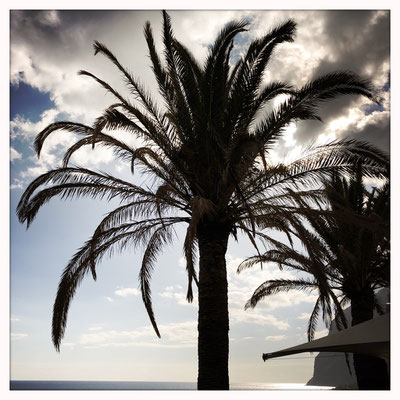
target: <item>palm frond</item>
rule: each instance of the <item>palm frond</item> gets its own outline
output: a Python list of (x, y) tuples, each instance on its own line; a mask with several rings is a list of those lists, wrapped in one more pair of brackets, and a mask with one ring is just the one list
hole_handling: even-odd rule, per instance
[(127, 161), (131, 159), (134, 152), (134, 149), (129, 146), (125, 143), (114, 138), (112, 136), (101, 133), (97, 133), (95, 136), (91, 135), (84, 138), (80, 140), (73, 145), (65, 152), (63, 160), (63, 168), (67, 168), (70, 160), (73, 154), (81, 148), (88, 145), (92, 145), (94, 142), (99, 144), (104, 147), (112, 149), (116, 157), (120, 158), (124, 161)]
[(58, 130), (62, 130), (74, 133), (81, 135), (89, 135), (93, 133), (93, 128), (83, 124), (66, 121), (60, 121), (51, 124), (41, 131), (36, 137), (34, 143), (34, 147), (37, 155), (39, 158), (44, 143), (50, 134)]
[(309, 319), (307, 327), (307, 335), (308, 341), (312, 341), (314, 338), (315, 331), (317, 326), (318, 318), (321, 306), (322, 299), (320, 295), (315, 304), (312, 312)]
[(317, 284), (314, 280), (300, 279), (273, 279), (265, 282), (258, 287), (254, 292), (251, 298), (247, 302), (244, 309), (253, 308), (263, 299), (268, 296), (282, 292), (286, 292), (293, 289), (300, 290), (304, 290), (308, 291), (313, 290), (317, 288)]
[(188, 226), (184, 242), (184, 253), (186, 261), (186, 268), (188, 275), (188, 284), (187, 295), (186, 297), (188, 302), (191, 303), (193, 299), (192, 281), (195, 280), (196, 284), (198, 284), (197, 276), (195, 268), (196, 256), (196, 239), (197, 233), (196, 224), (191, 220)]
[[(17, 208), (17, 214), (21, 223), (26, 221), (28, 226), (32, 222), (42, 205), (46, 203), (52, 198), (60, 195), (62, 199), (66, 199), (75, 197), (88, 196), (94, 198), (101, 198), (105, 197), (108, 199), (118, 197), (122, 200), (133, 199), (138, 196), (147, 197), (151, 197), (155, 195), (137, 186), (116, 178), (110, 175), (96, 172), (82, 168), (69, 168), (59, 168), (48, 172), (35, 179), (27, 188), (21, 198)], [(33, 196), (34, 192), (42, 185), (54, 185), (43, 189)]]
[(158, 228), (153, 234), (148, 242), (146, 249), (143, 256), (139, 277), (140, 287), (143, 301), (153, 327), (158, 337), (161, 337), (155, 319), (152, 307), (150, 283), (151, 276), (153, 269), (157, 254), (161, 251), (161, 247), (172, 240), (172, 233), (168, 225), (165, 225)]

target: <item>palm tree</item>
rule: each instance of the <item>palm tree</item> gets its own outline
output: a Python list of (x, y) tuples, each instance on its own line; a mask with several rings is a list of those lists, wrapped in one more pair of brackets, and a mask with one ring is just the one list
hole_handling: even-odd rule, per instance
[[(296, 24), (290, 19), (250, 44), (245, 55), (232, 66), (230, 57), (236, 35), (246, 30), (247, 22), (231, 21), (218, 34), (203, 65), (199, 64), (188, 49), (175, 38), (168, 13), (163, 12), (163, 26), (164, 64), (157, 53), (150, 24), (146, 23), (144, 30), (152, 66), (165, 106), (160, 109), (132, 74), (128, 72), (106, 46), (98, 42), (94, 43), (95, 52), (106, 56), (119, 70), (134, 99), (134, 103), (95, 75), (84, 70), (79, 73), (93, 79), (114, 96), (117, 102), (104, 111), (92, 127), (73, 122), (55, 122), (39, 133), (35, 141), (38, 157), (46, 137), (58, 130), (70, 131), (82, 137), (65, 153), (62, 167), (45, 173), (31, 183), (22, 196), (17, 210), (20, 221), (30, 224), (41, 206), (55, 196), (66, 198), (89, 196), (93, 198), (120, 199), (121, 205), (102, 220), (93, 235), (73, 257), (62, 274), (53, 310), (52, 339), (58, 351), (64, 334), (70, 302), (81, 280), (90, 272), (96, 280), (96, 265), (103, 256), (114, 249), (123, 250), (129, 245), (145, 247), (139, 277), (142, 299), (156, 334), (160, 336), (152, 309), (150, 281), (157, 255), (165, 244), (171, 241), (174, 227), (182, 222), (187, 225), (184, 247), (188, 278), (187, 301), (193, 301), (193, 281), (198, 287), (199, 312), (198, 317), (198, 389), (229, 389), (228, 362), (229, 345), (228, 292), (225, 255), (229, 237), (243, 231), (256, 246), (256, 236), (268, 240), (268, 236), (257, 231), (271, 226), (285, 232), (294, 213), (290, 202), (303, 192), (285, 190), (288, 183), (300, 183), (318, 179), (332, 169), (349, 172), (354, 161), (362, 159), (365, 173), (375, 177), (385, 174), (379, 154), (372, 154), (366, 144), (353, 141), (337, 142), (317, 148), (312, 155), (289, 165), (271, 166), (267, 161), (268, 151), (290, 122), (301, 120), (318, 119), (317, 106), (339, 95), (350, 94), (363, 95), (375, 101), (375, 94), (369, 82), (349, 72), (335, 72), (314, 80), (297, 90), (283, 82), (263, 83), (263, 73), (276, 45), (293, 40)], [(143, 188), (108, 174), (68, 165), (72, 154), (83, 146), (102, 146), (113, 149), (116, 156), (129, 163), (133, 174), (136, 164), (152, 178), (152, 186)], [(111, 134), (115, 129), (142, 140), (143, 146), (134, 148)], [(285, 95), (286, 99), (280, 106), (267, 113), (266, 106), (279, 95)], [(198, 273), (195, 265), (197, 254), (199, 258)]]
[[(321, 310), (328, 327), (331, 322), (332, 315), (337, 314), (335, 321), (339, 329), (348, 326), (342, 310), (343, 306), (350, 303), (351, 307), (352, 326), (372, 319), (374, 310), (382, 315), (383, 311), (375, 295), (376, 290), (390, 286), (390, 214), (389, 181), (385, 182), (381, 188), (374, 188), (369, 192), (362, 181), (361, 167), (356, 166), (349, 181), (335, 173), (325, 182), (324, 191), (332, 212), (318, 214), (310, 212), (304, 212), (308, 226), (299, 223), (294, 226), (294, 231), (306, 250), (307, 255), (283, 244), (276, 243), (276, 247), (262, 255), (249, 258), (240, 265), (239, 270), (249, 267), (258, 262), (271, 262), (278, 263), (280, 268), (287, 267), (292, 270), (300, 271), (312, 277), (289, 280), (278, 279), (265, 282), (256, 289), (246, 307), (255, 307), (260, 300), (270, 295), (294, 289), (301, 290), (316, 290), (319, 295), (309, 320), (307, 333), (309, 341), (313, 339), (317, 320)], [(389, 389), (389, 379), (385, 362), (379, 358), (355, 354), (353, 358), (359, 389)], [(334, 314), (331, 308), (332, 302), (336, 308)], [(313, 228), (313, 232), (308, 232), (309, 226)]]

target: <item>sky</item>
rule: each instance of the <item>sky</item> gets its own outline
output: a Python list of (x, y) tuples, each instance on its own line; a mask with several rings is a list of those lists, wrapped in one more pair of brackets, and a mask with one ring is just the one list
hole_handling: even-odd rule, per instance
[[(121, 77), (115, 67), (101, 55), (93, 56), (92, 41), (97, 40), (107, 45), (124, 65), (129, 68), (154, 97), (158, 99), (155, 80), (152, 74), (143, 32), (144, 22), (151, 21), (159, 52), (161, 48), (161, 13), (157, 11), (82, 11), (14, 11), (10, 15), (10, 241), (11, 379), (70, 380), (196, 381), (197, 376), (197, 305), (185, 302), (186, 274), (183, 259), (183, 229), (177, 231), (177, 240), (158, 259), (152, 282), (153, 306), (161, 335), (159, 340), (153, 331), (140, 297), (137, 277), (142, 252), (129, 251), (105, 260), (98, 266), (98, 278), (95, 283), (89, 276), (79, 287), (70, 308), (66, 333), (58, 354), (51, 343), (51, 314), (57, 287), (62, 270), (74, 253), (91, 235), (104, 214), (118, 204), (89, 200), (60, 201), (56, 198), (42, 208), (28, 231), (16, 220), (15, 209), (22, 192), (35, 177), (60, 165), (63, 152), (77, 140), (71, 134), (58, 132), (49, 137), (38, 160), (34, 154), (33, 143), (36, 134), (49, 124), (58, 120), (69, 120), (90, 125), (114, 99), (89, 78), (76, 75), (82, 69), (92, 72), (122, 91)], [(369, 141), (385, 151), (390, 151), (390, 114), (389, 93), (390, 83), (389, 12), (369, 10), (315, 11), (243, 11), (170, 11), (175, 35), (201, 60), (205, 59), (208, 46), (225, 23), (233, 19), (247, 18), (250, 23), (249, 31), (239, 37), (235, 44), (234, 57), (240, 57), (251, 40), (289, 18), (294, 18), (298, 25), (295, 43), (286, 43), (277, 48), (264, 79), (286, 81), (298, 87), (321, 74), (338, 70), (350, 70), (369, 78), (381, 93), (381, 104), (377, 106), (361, 97), (342, 97), (321, 108), (322, 122), (304, 122), (289, 126), (285, 135), (271, 154), (272, 161), (295, 159), (309, 142), (324, 143), (331, 140), (348, 137)], [(312, 377), (313, 358), (285, 358), (262, 363), (261, 354), (292, 346), (306, 341), (307, 320), (316, 299), (315, 295), (295, 291), (269, 298), (252, 310), (244, 310), (244, 304), (258, 285), (273, 277), (293, 277), (293, 272), (283, 272), (271, 265), (237, 274), (235, 269), (243, 259), (254, 254), (253, 246), (243, 237), (239, 242), (230, 241), (227, 254), (229, 290), (230, 336), (230, 382), (270, 382), (305, 383)], [(73, 164), (108, 172), (138, 183), (143, 182), (142, 176), (130, 176), (129, 167), (116, 160), (109, 151), (97, 147), (80, 149), (71, 160)], [(320, 322), (316, 337), (326, 335), (326, 327)]]

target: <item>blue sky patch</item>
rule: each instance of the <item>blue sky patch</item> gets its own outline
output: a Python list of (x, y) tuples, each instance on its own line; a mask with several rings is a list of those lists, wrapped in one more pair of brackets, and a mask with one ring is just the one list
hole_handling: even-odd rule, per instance
[(21, 81), (18, 85), (10, 85), (10, 118), (11, 120), (18, 114), (33, 122), (37, 122), (40, 120), (40, 116), (45, 110), (53, 108), (55, 106), (53, 102), (50, 98), (50, 93), (44, 93)]

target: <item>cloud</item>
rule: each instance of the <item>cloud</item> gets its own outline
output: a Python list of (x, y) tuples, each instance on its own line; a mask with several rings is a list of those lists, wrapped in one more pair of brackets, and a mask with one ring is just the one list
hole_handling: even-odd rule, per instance
[(70, 342), (66, 342), (61, 344), (61, 348), (66, 348), (71, 350), (75, 349), (76, 345), (76, 343)]
[(192, 303), (189, 303), (186, 298), (186, 292), (182, 286), (178, 285), (173, 285), (175, 286), (170, 286), (165, 288), (165, 290), (158, 295), (164, 298), (174, 300), (178, 305), (197, 307), (198, 302), (197, 297), (197, 292), (194, 292), (193, 296), (194, 298)]
[(327, 336), (329, 332), (328, 329), (322, 329), (324, 330), (316, 331), (314, 335), (314, 339), (316, 339)]
[(40, 116), (40, 120), (37, 122), (32, 122), (20, 115), (18, 115), (12, 120), (10, 124), (11, 128), (11, 139), (15, 139), (17, 138), (25, 141), (32, 142), (36, 135), (46, 127), (55, 121), (59, 113), (57, 109), (50, 109), (44, 111)]
[(186, 268), (186, 261), (185, 257), (180, 257), (178, 260), (178, 266), (182, 268)]
[[(50, 135), (43, 148), (39, 159), (34, 156), (29, 158), (30, 162), (26, 168), (19, 173), (19, 184), (13, 187), (19, 187), (27, 180), (35, 178), (39, 175), (44, 173), (50, 169), (60, 166), (61, 162), (61, 155), (57, 153), (60, 149), (72, 145), (74, 138), (66, 133), (62, 133), (58, 135)], [(59, 113), (56, 109), (49, 109), (42, 113), (38, 122), (33, 122), (19, 115), (16, 116), (10, 123), (12, 140), (18, 139), (23, 142), (32, 143), (37, 134), (47, 126), (55, 121)]]
[(10, 149), (10, 160), (13, 164), (14, 161), (22, 158), (22, 154), (20, 153), (12, 147)]
[(289, 322), (279, 320), (278, 318), (272, 315), (268, 314), (260, 313), (262, 312), (252, 310), (246, 313), (237, 312), (239, 311), (234, 308), (230, 308), (229, 313), (231, 322), (234, 323), (239, 323), (239, 322), (243, 323), (260, 325), (265, 326), (272, 326), (280, 330), (288, 330), (290, 326)]
[(310, 318), (310, 314), (308, 313), (301, 313), (297, 318), (297, 319), (304, 320), (308, 320)]
[(140, 294), (139, 290), (135, 288), (121, 288), (114, 291), (115, 295), (122, 297), (137, 296)]
[(24, 182), (22, 180), (15, 178), (14, 177), (13, 182), (10, 186), (10, 189), (22, 189), (24, 185)]
[(39, 13), (39, 19), (42, 24), (52, 26), (58, 26), (61, 22), (58, 11), (54, 10), (47, 10)]
[(29, 335), (25, 333), (11, 333), (11, 340), (21, 340), (27, 338)]
[(89, 327), (88, 330), (91, 331), (99, 331), (103, 329), (103, 327), (101, 326), (91, 326), (93, 327)]
[[(327, 329), (322, 329), (318, 331), (315, 331), (314, 336), (314, 340), (317, 339), (327, 336), (329, 334), (329, 330)], [(308, 341), (308, 338), (307, 333), (299, 333), (297, 336), (300, 338)], [(298, 330), (302, 329), (303, 328), (298, 328)]]
[(270, 341), (281, 341), (285, 339), (287, 337), (284, 335), (277, 335), (275, 336), (267, 336), (265, 339), (265, 340)]
[(157, 338), (152, 327), (148, 326), (129, 331), (105, 330), (97, 331), (99, 332), (83, 334), (80, 338), (78, 343), (86, 348), (111, 347), (153, 347), (180, 348), (193, 347), (197, 346), (197, 321), (187, 321), (178, 323), (162, 324), (158, 326), (162, 336), (162, 340)]

